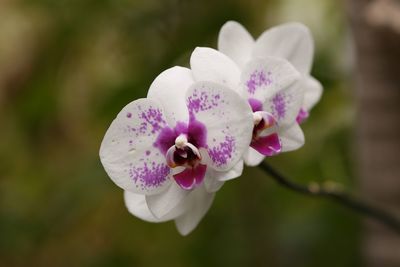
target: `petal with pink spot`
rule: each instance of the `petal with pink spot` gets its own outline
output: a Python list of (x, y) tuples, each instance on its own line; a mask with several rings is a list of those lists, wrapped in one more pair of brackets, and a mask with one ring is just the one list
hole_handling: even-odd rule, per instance
[(207, 145), (206, 149), (210, 159), (209, 163), (211, 167), (219, 171), (226, 171), (233, 167), (241, 158), (250, 143), (253, 126), (253, 117), (252, 112), (248, 103), (232, 90), (221, 85), (211, 82), (196, 82), (189, 90), (186, 97), (187, 101), (187, 105), (190, 113), (190, 120), (197, 121), (207, 126)]
[(165, 156), (153, 145), (163, 128), (167, 127), (166, 120), (158, 103), (148, 99), (140, 99), (130, 103), (122, 109), (110, 126), (102, 142), (100, 150), (100, 159), (106, 171), (112, 180), (119, 186), (124, 189), (134, 193), (149, 194), (156, 194), (164, 190), (171, 181), (170, 176), (170, 169), (166, 163)]
[(280, 127), (290, 125), (295, 122), (300, 110), (303, 101), (304, 93), (303, 89), (301, 86), (302, 83), (295, 83), (290, 86), (283, 89), (274, 95), (263, 104), (263, 110), (264, 110), (272, 114)]
[(300, 75), (289, 62), (283, 59), (271, 57), (268, 57), (263, 59), (255, 59), (249, 62), (242, 71), (241, 80), (241, 94), (247, 99), (255, 99), (263, 103), (271, 97), (292, 85), (302, 77)]
[(193, 78), (191, 69), (176, 66), (166, 70), (159, 74), (150, 87), (146, 98), (158, 101), (161, 105), (166, 115), (166, 118), (171, 126), (173, 126), (178, 122), (188, 122), (188, 114), (184, 99), (186, 92), (194, 81)]

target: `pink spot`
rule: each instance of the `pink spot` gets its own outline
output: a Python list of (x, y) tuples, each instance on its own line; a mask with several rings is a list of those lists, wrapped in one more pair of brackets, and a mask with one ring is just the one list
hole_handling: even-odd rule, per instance
[(153, 133), (160, 131), (166, 124), (166, 123), (160, 110), (159, 109), (151, 108), (151, 107), (147, 110), (142, 112), (139, 116), (139, 118), (143, 119), (144, 121), (145, 122), (141, 123), (141, 128), (139, 128), (144, 130), (142, 131), (147, 131), (147, 126), (148, 124), (152, 126), (151, 133), (155, 134)]
[(281, 152), (282, 148), (278, 135), (276, 133), (263, 137), (259, 137), (255, 139), (253, 139), (251, 143), (251, 147), (258, 151), (260, 153), (265, 156), (272, 156), (277, 154)]
[(130, 169), (129, 174), (132, 179), (135, 183), (139, 182), (143, 190), (144, 189), (154, 187), (158, 187), (162, 185), (167, 179), (170, 172), (170, 168), (164, 164), (157, 164), (153, 162), (150, 164), (145, 163), (140, 167), (134, 167)]
[(258, 100), (253, 98), (249, 98), (248, 100), (248, 104), (249, 103), (251, 107), (253, 112), (260, 111), (264, 110), (263, 109), (261, 101)]
[(266, 75), (265, 72), (262, 70), (255, 70), (250, 76), (249, 80), (246, 83), (247, 88), (249, 93), (251, 94), (255, 94), (256, 90), (260, 87), (263, 86), (267, 86), (271, 84), (272, 83), (271, 72), (268, 72)]
[(285, 117), (286, 113), (286, 104), (284, 95), (281, 93), (277, 93), (272, 100), (272, 104), (273, 116), (274, 114), (277, 118), (279, 120)]
[(231, 136), (225, 136), (225, 140), (218, 145), (208, 150), (209, 155), (213, 162), (219, 167), (220, 167), (227, 164), (228, 160), (232, 158), (235, 147), (235, 141), (233, 137)]
[(209, 110), (218, 106), (220, 102), (224, 103), (223, 99), (221, 102), (221, 96), (218, 94), (214, 94), (208, 95), (208, 93), (203, 91), (199, 92), (200, 91), (196, 89), (192, 94), (192, 95), (187, 98), (187, 106), (191, 115), (200, 111), (204, 111)]
[(132, 113), (130, 112), (129, 111), (126, 115), (127, 118), (131, 118), (132, 117)]
[(179, 173), (174, 175), (174, 178), (177, 183), (182, 189), (189, 190), (193, 189), (196, 186), (200, 184), (204, 179), (207, 167), (208, 166), (200, 164), (195, 167), (190, 167)]
[(296, 118), (297, 123), (300, 124), (304, 122), (309, 116), (309, 112), (303, 108), (301, 108)]

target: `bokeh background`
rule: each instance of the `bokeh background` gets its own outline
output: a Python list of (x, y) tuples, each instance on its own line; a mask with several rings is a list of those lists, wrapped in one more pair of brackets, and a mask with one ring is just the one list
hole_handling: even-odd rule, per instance
[(226, 184), (218, 193), (213, 206), (195, 231), (187, 237), (180, 237), (172, 222), (157, 224), (146, 223), (130, 215), (124, 206), (121, 190), (110, 181), (100, 164), (98, 152), (103, 135), (120, 109), (132, 100), (145, 96), (149, 85), (160, 72), (175, 65), (187, 65), (191, 51), (197, 46), (215, 46), (220, 27), (228, 20), (238, 20), (256, 37), (270, 26), (289, 21), (300, 21), (310, 27), (316, 42), (315, 61), (312, 74), (324, 84), (323, 97), (304, 126), (306, 145), (298, 151), (277, 156), (268, 161), (294, 180), (302, 183), (331, 181), (339, 183), (357, 193), (356, 167), (354, 147), (354, 128), (356, 117), (355, 93), (353, 89), (354, 49), (344, 2), (335, 0), (229, 0), (223, 1), (201, 0), (0, 0), (0, 266), (233, 266), (295, 266), (300, 267), (363, 266), (362, 247), (363, 238), (360, 217), (330, 202), (300, 195), (278, 186), (265, 174), (256, 168), (246, 169), (242, 177)]

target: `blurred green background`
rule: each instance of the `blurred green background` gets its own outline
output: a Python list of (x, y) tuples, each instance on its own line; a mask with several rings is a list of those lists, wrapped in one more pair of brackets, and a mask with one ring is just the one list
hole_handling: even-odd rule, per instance
[(309, 26), (315, 36), (316, 50), (313, 73), (324, 85), (324, 96), (304, 126), (306, 144), (302, 149), (270, 159), (271, 163), (297, 182), (324, 181), (329, 180), (344, 184), (351, 189), (355, 187), (352, 151), (352, 127), (355, 112), (350, 81), (352, 63), (347, 22), (341, 1), (331, 0), (232, 0), (226, 1), (204, 0), (68, 0), (1, 0), (0, 6), (0, 266), (279, 266), (315, 267), (326, 266), (360, 266), (360, 218), (345, 209), (325, 201), (306, 197), (280, 187), (258, 169), (246, 169), (242, 177), (226, 184), (218, 193), (213, 206), (195, 231), (187, 237), (180, 237), (173, 223), (153, 224), (142, 221), (130, 215), (124, 206), (121, 190), (111, 182), (101, 166), (98, 155), (100, 143), (107, 128), (120, 109), (132, 100), (145, 96), (150, 83), (162, 70), (175, 65), (187, 65), (191, 51), (197, 46), (215, 46), (219, 29), (227, 20), (238, 20), (256, 37), (265, 29), (282, 22), (299, 21)]

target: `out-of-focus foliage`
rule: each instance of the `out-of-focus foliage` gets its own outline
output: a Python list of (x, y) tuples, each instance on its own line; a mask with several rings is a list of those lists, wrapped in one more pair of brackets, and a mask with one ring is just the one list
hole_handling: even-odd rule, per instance
[(124, 208), (121, 190), (110, 181), (99, 162), (98, 151), (101, 140), (112, 119), (123, 106), (133, 100), (144, 96), (152, 80), (163, 70), (171, 66), (187, 64), (190, 53), (196, 46), (215, 46), (219, 28), (226, 20), (235, 19), (246, 25), (253, 34), (258, 35), (266, 28), (280, 22), (298, 20), (310, 26), (316, 38), (316, 57), (313, 73), (324, 83), (325, 91), (322, 101), (313, 111), (310, 119), (304, 126), (307, 143), (301, 150), (271, 159), (271, 163), (298, 182), (333, 180), (352, 187), (353, 163), (350, 151), (353, 110), (350, 88), (346, 78), (349, 68), (346, 40), (346, 27), (342, 8), (337, 1), (299, 0), (272, 1), (242, 0), (217, 1), (211, 0), (99, 0), (25, 0), (2, 0), (0, 6), (0, 266), (298, 266), (360, 266), (358, 253), (359, 233), (359, 219), (346, 210), (326, 202), (304, 197), (279, 187), (257, 169), (247, 169), (242, 177), (226, 184), (218, 194), (215, 203), (198, 228), (188, 237), (180, 237), (172, 223), (151, 224), (132, 217)]

